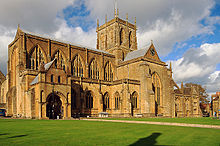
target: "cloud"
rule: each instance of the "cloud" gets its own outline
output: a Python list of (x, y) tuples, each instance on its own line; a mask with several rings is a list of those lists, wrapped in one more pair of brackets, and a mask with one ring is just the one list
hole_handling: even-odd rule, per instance
[(220, 43), (209, 44), (207, 43), (202, 45), (198, 48), (192, 48), (187, 51), (183, 56), (183, 57), (175, 61), (172, 61), (173, 65), (174, 80), (177, 82), (182, 82), (180, 81), (187, 82), (192, 82), (201, 84), (207, 87), (208, 92), (212, 92), (217, 91), (216, 89), (220, 87), (220, 71), (216, 71), (216, 67), (220, 62)]
[(15, 34), (15, 31), (17, 30), (13, 29), (8, 30), (7, 27), (5, 27), (1, 25), (0, 26), (0, 70), (5, 74), (7, 69), (8, 51), (7, 47), (11, 41), (12, 41)]
[(60, 25), (57, 31), (54, 32), (53, 36), (56, 38), (63, 40), (65, 37), (65, 41), (69, 41), (69, 42), (73, 43), (90, 47), (95, 48), (96, 40), (96, 36), (95, 38), (96, 33), (96, 29), (91, 29), (87, 32), (83, 31), (84, 30), (80, 27), (75, 27), (73, 28), (68, 26), (66, 22), (67, 21), (65, 21), (61, 19), (58, 19), (56, 20)]
[[(133, 24), (135, 16), (137, 18), (138, 32), (137, 34), (138, 38), (138, 44), (140, 48), (141, 48), (148, 44), (150, 40), (154, 40), (155, 44), (160, 55), (164, 56), (171, 52), (174, 44), (178, 42), (181, 42), (195, 36), (202, 34), (212, 34), (214, 29), (213, 24), (216, 23), (217, 17), (213, 18), (209, 16), (211, 8), (214, 6), (215, 2), (212, 0), (193, 0), (195, 1), (187, 0), (182, 1), (180, 0), (175, 1), (171, 0), (163, 1), (165, 0), (150, 0), (146, 1), (142, 0), (119, 0), (118, 3), (120, 17), (125, 18), (127, 12), (129, 15), (129, 19)], [(102, 23), (104, 23), (105, 13), (108, 17), (113, 18), (114, 12), (114, 4), (112, 0), (93, 0), (91, 1), (85, 1), (86, 6), (91, 12), (91, 17), (96, 18), (96, 17), (100, 18)], [(204, 19), (207, 19), (207, 25), (203, 25), (199, 22)]]
[(60, 27), (56, 22), (55, 24), (58, 14), (62, 12), (63, 9), (69, 5), (73, 4), (74, 0), (39, 0), (35, 1), (25, 0), (3, 0), (2, 2), (1, 0), (0, 11), (0, 69), (5, 75), (6, 73), (7, 59), (8, 54), (7, 56), (8, 45), (13, 39), (15, 35), (17, 25), (20, 24), (22, 28), (24, 28), (32, 32), (36, 32), (42, 34), (47, 34), (51, 35)]
[[(95, 19), (100, 18), (100, 24), (104, 24), (105, 15), (108, 14), (108, 20), (114, 17), (114, 0), (46, 0), (40, 0), (36, 1), (22, 0), (17, 1), (11, 0), (2, 1), (0, 7), (0, 44), (1, 56), (0, 60), (1, 64), (6, 63), (7, 53), (7, 46), (12, 40), (14, 36), (17, 24), (21, 24), (21, 27), (29, 31), (41, 34), (45, 34), (63, 40), (67, 40), (74, 43), (88, 46), (95, 47), (96, 43), (96, 31), (95, 24)], [(156, 0), (158, 1), (152, 0), (120, 0), (118, 3), (119, 12), (121, 18), (125, 18), (127, 12), (129, 15), (129, 21), (134, 23), (134, 18), (137, 17), (138, 32), (137, 32), (139, 48), (149, 43), (151, 39), (155, 41), (154, 42), (160, 55), (164, 56), (172, 51), (172, 46), (176, 43), (181, 42), (192, 37), (201, 34), (209, 34), (213, 33), (213, 25), (219, 22), (219, 17), (210, 17), (210, 11), (213, 7), (215, 3), (213, 0), (174, 0)], [(84, 11), (88, 11), (85, 16), (84, 15), (74, 15), (74, 13), (68, 14), (63, 11), (67, 8), (72, 9), (73, 12), (77, 12), (75, 9), (81, 10), (81, 5), (85, 6)], [(195, 62), (189, 65), (198, 68), (196, 74), (200, 71)], [(201, 25), (201, 20), (206, 20), (206, 25)], [(6, 72), (6, 69), (0, 65), (0, 69)], [(211, 70), (206, 72), (210, 72), (215, 67), (211, 66), (209, 70)], [(88, 30), (84, 30), (85, 26), (89, 28)], [(188, 75), (183, 75), (188, 79)]]
[(54, 22), (59, 12), (62, 12), (63, 9), (74, 2), (74, 0), (44, 0), (31, 1), (29, 0), (15, 0), (17, 1), (11, 0), (7, 0), (5, 1), (1, 1), (0, 10), (0, 15), (1, 25), (6, 26), (9, 28), (14, 28), (18, 25), (16, 24), (21, 24), (21, 26), (29, 30), (36, 31), (40, 33), (48, 33), (52, 32), (58, 28), (58, 27)]

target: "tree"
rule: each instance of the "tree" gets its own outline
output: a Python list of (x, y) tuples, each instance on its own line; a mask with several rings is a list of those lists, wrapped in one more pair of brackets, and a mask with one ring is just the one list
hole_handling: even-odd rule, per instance
[(208, 94), (206, 92), (206, 88), (201, 86), (201, 85), (193, 83), (186, 83), (185, 86), (188, 87), (193, 87), (199, 95), (200, 103), (207, 104), (209, 103), (209, 100), (206, 98), (208, 98)]

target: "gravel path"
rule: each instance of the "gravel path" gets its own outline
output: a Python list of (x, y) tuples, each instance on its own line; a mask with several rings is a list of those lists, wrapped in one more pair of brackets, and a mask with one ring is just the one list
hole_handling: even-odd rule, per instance
[(179, 123), (175, 123), (163, 122), (159, 122), (143, 121), (135, 121), (119, 120), (113, 120), (97, 119), (83, 119), (81, 120), (96, 121), (112, 122), (127, 123), (131, 123), (146, 124), (162, 125), (177, 126), (190, 127), (194, 127), (207, 128), (220, 129), (220, 126), (216, 125), (207, 125), (195, 124)]

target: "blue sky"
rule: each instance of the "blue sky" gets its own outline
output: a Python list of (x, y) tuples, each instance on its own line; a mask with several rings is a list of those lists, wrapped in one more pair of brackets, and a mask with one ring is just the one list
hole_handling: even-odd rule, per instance
[[(208, 93), (213, 93), (220, 90), (220, 14), (220, 0), (150, 0), (118, 0), (119, 17), (125, 19), (127, 12), (130, 22), (134, 22), (134, 18), (137, 17), (137, 26), (138, 48), (141, 49), (152, 40), (162, 60), (168, 64), (171, 61), (173, 65), (173, 74), (174, 80), (179, 84), (182, 80), (184, 83), (189, 82), (200, 83), (207, 88)], [(95, 48), (96, 46), (96, 24), (98, 18), (100, 22), (100, 25), (104, 23), (106, 14), (109, 20), (114, 17), (114, 0), (40, 0), (36, 1), (22, 0), (17, 1), (11, 0), (1, 1), (0, 10), (0, 70), (6, 75), (7, 50), (7, 46), (14, 38), (18, 23), (23, 28), (28, 31), (75, 43)]]
[[(219, 43), (220, 37), (220, 25), (219, 23), (214, 25), (215, 29), (213, 30), (213, 34), (204, 34), (196, 36), (194, 36), (184, 41), (180, 42), (179, 43), (180, 44), (187, 44), (180, 48), (179, 47), (178, 43), (173, 44), (173, 51), (166, 56), (164, 56), (161, 58), (165, 61), (168, 60), (172, 60), (181, 58), (185, 51), (193, 46), (194, 47), (198, 47), (205, 43)], [(216, 4), (211, 10), (211, 12), (210, 16), (220, 16), (220, 4)], [(201, 19), (201, 25), (206, 25), (204, 18), (202, 21)], [(220, 70), (220, 65), (218, 65), (217, 68), (218, 69)]]

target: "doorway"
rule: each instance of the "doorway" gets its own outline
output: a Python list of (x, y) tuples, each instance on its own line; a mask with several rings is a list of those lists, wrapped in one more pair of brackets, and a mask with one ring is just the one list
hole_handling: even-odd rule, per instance
[(62, 118), (62, 114), (63, 110), (62, 107), (62, 103), (59, 96), (55, 94), (50, 94), (47, 98), (46, 114), (46, 116), (50, 119), (55, 119), (59, 118), (60, 119)]

